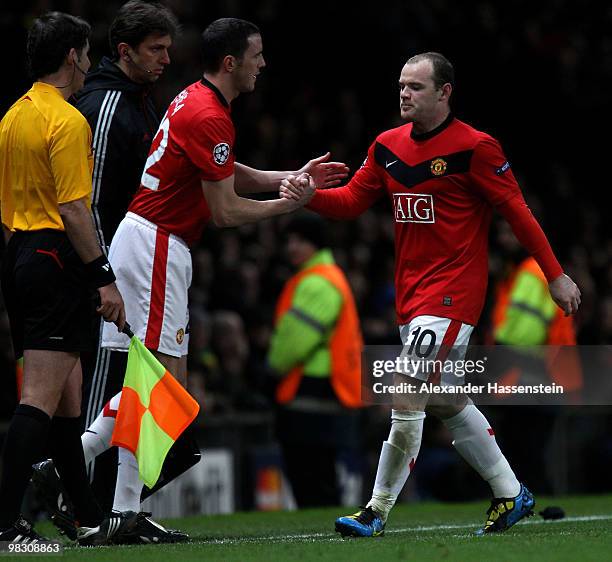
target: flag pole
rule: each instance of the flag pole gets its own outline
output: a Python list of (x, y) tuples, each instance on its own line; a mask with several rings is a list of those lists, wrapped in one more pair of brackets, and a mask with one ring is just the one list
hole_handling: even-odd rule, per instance
[(134, 333), (132, 332), (130, 324), (126, 321), (123, 328), (122, 332), (130, 338), (134, 337)]

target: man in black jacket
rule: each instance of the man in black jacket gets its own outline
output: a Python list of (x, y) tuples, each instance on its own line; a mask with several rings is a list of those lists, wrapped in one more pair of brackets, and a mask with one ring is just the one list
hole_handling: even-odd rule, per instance
[(133, 0), (123, 6), (109, 29), (112, 58), (103, 57), (97, 69), (86, 77), (84, 88), (77, 98), (76, 106), (89, 122), (93, 133), (94, 165), (94, 187), (92, 202), (96, 226), (101, 243), (107, 248), (138, 186), (151, 143), (159, 125), (160, 115), (151, 98), (151, 86), (159, 79), (170, 60), (168, 52), (178, 22), (167, 8)]
[[(95, 71), (88, 76), (75, 106), (85, 115), (92, 129), (94, 157), (92, 212), (101, 245), (108, 251), (111, 240), (139, 184), (151, 143), (159, 125), (160, 115), (151, 97), (151, 87), (159, 79), (170, 60), (168, 50), (178, 29), (178, 22), (170, 10), (160, 4), (131, 0), (121, 7), (109, 30), (109, 40), (112, 58), (104, 57)], [(96, 462), (96, 456), (108, 449), (118, 405), (108, 401), (121, 390), (127, 362), (127, 354), (98, 348), (97, 356), (91, 357), (85, 367), (84, 403), (88, 405), (83, 410), (87, 429), (83, 436), (83, 445), (90, 472), (94, 473), (94, 487), (102, 504), (106, 506), (115, 499), (112, 507), (121, 509), (121, 490), (114, 487), (118, 453), (113, 449)], [(134, 542), (174, 542), (186, 539), (187, 535), (165, 530), (142, 514), (134, 536)]]
[[(76, 106), (87, 119), (93, 132), (94, 167), (93, 176), (92, 211), (100, 243), (107, 251), (113, 236), (138, 186), (151, 143), (159, 125), (160, 116), (150, 96), (151, 86), (157, 81), (170, 61), (168, 50), (178, 27), (177, 20), (169, 10), (161, 5), (137, 0), (130, 0), (120, 10), (109, 29), (109, 37), (112, 59), (104, 57), (96, 70), (86, 77), (85, 86), (78, 98)], [(100, 350), (98, 354), (90, 357), (85, 368), (85, 427), (89, 427), (108, 400), (120, 390), (125, 369), (126, 354)]]
[[(112, 58), (104, 57), (95, 71), (88, 74), (84, 86), (76, 101), (76, 106), (88, 121), (93, 134), (94, 170), (91, 208), (100, 245), (107, 253), (112, 238), (139, 184), (152, 140), (159, 126), (160, 116), (151, 98), (151, 87), (159, 79), (170, 60), (168, 51), (178, 28), (178, 22), (170, 10), (160, 4), (131, 0), (121, 7), (109, 30), (109, 40)], [(93, 477), (92, 486), (102, 506), (107, 509), (114, 507), (113, 498), (121, 504), (121, 489), (115, 494), (115, 481), (117, 469), (117, 452), (115, 448), (108, 450), (118, 405), (109, 400), (121, 390), (127, 363), (127, 354), (99, 348), (97, 333), (93, 352), (83, 358), (83, 419), (86, 429), (82, 439), (86, 462)], [(165, 530), (142, 512), (131, 542), (177, 542), (188, 538), (186, 534)], [(43, 466), (35, 479), (48, 503), (55, 507), (57, 500), (56, 489), (49, 486), (50, 466)], [(70, 517), (63, 518), (60, 505), (58, 514), (51, 506), (52, 518), (59, 528), (70, 535), (73, 523)]]

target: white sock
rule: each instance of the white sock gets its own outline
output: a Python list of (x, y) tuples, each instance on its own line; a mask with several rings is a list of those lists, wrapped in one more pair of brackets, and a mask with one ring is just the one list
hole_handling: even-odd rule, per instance
[(119, 455), (119, 459), (117, 479), (114, 499), (113, 510), (120, 511), (133, 511), (137, 513), (140, 511), (140, 497), (144, 483), (139, 479), (138, 464), (136, 457), (128, 450), (122, 447), (118, 447)]
[(391, 418), (392, 422), (389, 439), (383, 443), (376, 476), (372, 498), (367, 505), (377, 512), (385, 522), (414, 465), (420, 449), (425, 413), (421, 411), (404, 411), (392, 410)]
[(118, 408), (122, 392), (118, 392), (106, 405), (90, 426), (86, 429), (81, 438), (85, 459), (86, 466), (100, 454), (110, 448), (110, 443), (115, 424), (116, 417), (116, 412)]
[(458, 414), (443, 421), (453, 437), (453, 445), (465, 460), (489, 483), (494, 497), (516, 497), (520, 491), (520, 484), (505, 457), (502, 453), (495, 439), (493, 430), (485, 417), (473, 404), (469, 404)]

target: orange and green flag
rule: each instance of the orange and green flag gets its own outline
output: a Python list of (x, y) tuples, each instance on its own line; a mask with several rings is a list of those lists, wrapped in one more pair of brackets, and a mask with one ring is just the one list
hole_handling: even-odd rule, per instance
[(165, 368), (143, 344), (137, 337), (131, 337), (126, 374), (111, 443), (129, 449), (138, 460), (140, 478), (149, 488), (153, 487), (159, 478), (164, 460), (170, 448), (183, 431), (190, 425), (198, 413), (199, 405), (186, 390)]

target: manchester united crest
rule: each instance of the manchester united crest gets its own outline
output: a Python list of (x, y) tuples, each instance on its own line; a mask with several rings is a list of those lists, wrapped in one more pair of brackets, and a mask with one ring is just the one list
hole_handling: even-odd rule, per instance
[(444, 159), (440, 158), (435, 158), (437, 159), (432, 160), (430, 167), (431, 172), (435, 176), (439, 176), (443, 175), (446, 171), (447, 167), (447, 163)]
[(181, 328), (177, 331), (176, 336), (176, 340), (179, 345), (183, 343), (185, 333), (184, 329)]

